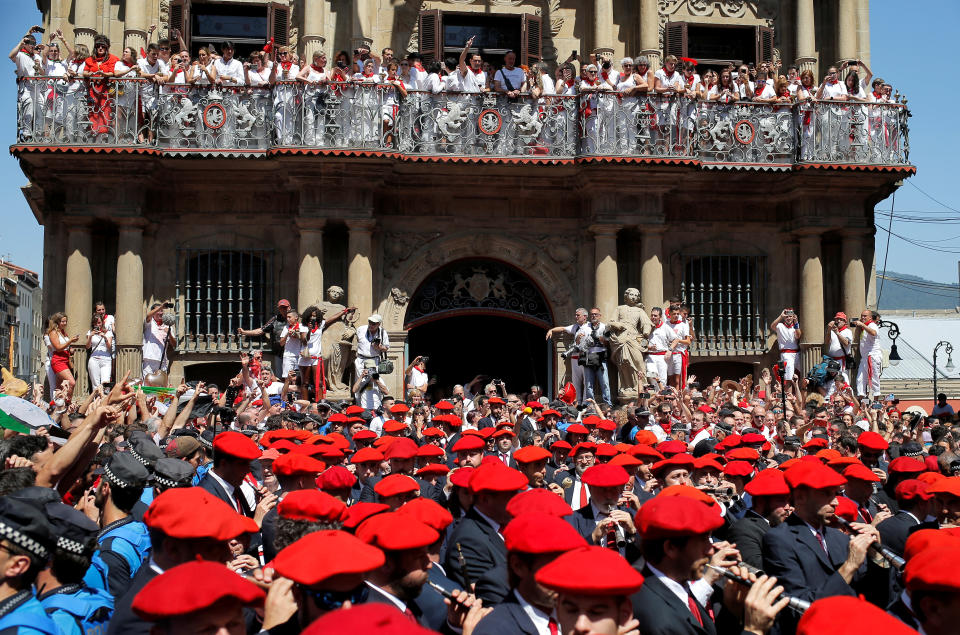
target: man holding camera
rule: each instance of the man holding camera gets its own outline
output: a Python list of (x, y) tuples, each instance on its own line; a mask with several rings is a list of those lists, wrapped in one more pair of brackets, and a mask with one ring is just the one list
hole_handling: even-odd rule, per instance
[[(828, 344), (826, 355), (840, 364), (840, 374), (843, 378), (845, 384), (849, 384), (846, 360), (848, 356), (852, 356), (853, 333), (847, 324), (847, 317), (845, 313), (839, 311), (831, 322), (827, 323)], [(836, 389), (836, 381), (828, 383), (826, 397), (829, 401)]]
[(611, 403), (607, 364), (607, 344), (608, 338), (607, 327), (601, 320), (601, 311), (595, 307), (589, 311), (589, 322), (581, 326), (576, 336), (577, 343), (586, 346), (586, 355), (580, 358), (584, 366), (584, 399), (594, 399), (595, 382), (599, 381), (601, 398), (604, 403)]
[(382, 318), (379, 314), (373, 314), (368, 319), (368, 324), (357, 328), (357, 349), (355, 363), (356, 376), (359, 381), (366, 368), (373, 371), (367, 375), (371, 376), (375, 373), (379, 379), (378, 367), (385, 354), (389, 349), (389, 339), (385, 330), (381, 328)]
[(795, 369), (802, 333), (796, 314), (792, 308), (785, 308), (772, 324), (771, 328), (776, 334), (780, 351), (780, 360), (783, 365), (783, 390), (787, 391), (789, 387), (792, 394), (800, 394), (795, 385)]
[(163, 311), (174, 307), (173, 303), (167, 302), (165, 303), (154, 303), (146, 315), (144, 325), (142, 345), (142, 377), (164, 371), (168, 365), (166, 350), (170, 343), (175, 337), (172, 324), (165, 323), (163, 319)]
[[(583, 388), (583, 366), (579, 364), (581, 349), (579, 345), (579, 341), (575, 341), (574, 346), (565, 355), (570, 360), (572, 372), (572, 382), (577, 394), (577, 402), (580, 403), (584, 397)], [(588, 313), (586, 309), (581, 307), (576, 310), (575, 315), (575, 323), (568, 326), (558, 326), (548, 330), (545, 338), (549, 340), (554, 336), (565, 332), (575, 336), (579, 334), (579, 329), (587, 323)]]
[(407, 383), (406, 388), (407, 392), (414, 389), (424, 395), (430, 382), (426, 372), (425, 367), (429, 360), (428, 356), (418, 356), (413, 361), (406, 369), (405, 374)]

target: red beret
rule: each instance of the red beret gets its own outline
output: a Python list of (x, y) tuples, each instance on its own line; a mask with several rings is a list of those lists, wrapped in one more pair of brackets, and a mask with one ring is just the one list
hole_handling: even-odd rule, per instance
[(460, 467), (451, 473), (449, 480), (454, 486), (463, 487), (469, 487), (469, 483), (475, 468), (471, 467)]
[(909, 562), (918, 554), (924, 551), (929, 547), (933, 547), (937, 548), (944, 547), (960, 546), (960, 539), (954, 534), (941, 529), (922, 529), (914, 532), (909, 535), (905, 544), (903, 555), (904, 559)]
[(290, 452), (298, 449), (300, 445), (288, 439), (281, 438), (277, 438), (269, 442), (269, 447), (279, 452)]
[(469, 481), (470, 490), (474, 493), (487, 492), (507, 492), (525, 489), (528, 485), (528, 480), (526, 476), (517, 470), (507, 467), (497, 459), (496, 462), (482, 465), (474, 470)]
[(440, 538), (440, 534), (432, 528), (408, 514), (400, 514), (395, 511), (376, 515), (363, 522), (357, 529), (356, 533), (358, 538), (371, 545), (386, 550), (396, 551), (421, 548), (436, 543)]
[(499, 397), (494, 396), (488, 399), (488, 404), (493, 405), (505, 405), (505, 401)]
[(656, 445), (656, 449), (664, 455), (667, 456), (675, 454), (682, 453), (687, 451), (687, 444), (681, 441), (675, 440), (666, 440)]
[(615, 551), (597, 546), (587, 546), (568, 551), (538, 570), (535, 576), (536, 581), (543, 586), (559, 592), (576, 596), (628, 596), (638, 591), (643, 584), (644, 577)]
[(928, 492), (934, 494), (945, 494), (960, 498), (960, 477), (946, 477), (929, 486), (928, 488)]
[(401, 402), (397, 403), (390, 407), (389, 411), (393, 414), (406, 414), (411, 409), (405, 404)]
[(435, 409), (442, 411), (453, 411), (454, 407), (454, 404), (447, 400), (441, 400), (435, 404)]
[(273, 566), (279, 574), (295, 582), (309, 586), (318, 584), (329, 578), (340, 575), (366, 573), (384, 565), (385, 557), (381, 550), (368, 544), (348, 533), (338, 530), (322, 530), (310, 533), (280, 551), (273, 561)]
[(515, 438), (516, 434), (511, 430), (504, 428), (496, 431), (492, 436), (494, 438), (506, 437), (507, 436)]
[(316, 475), (324, 471), (326, 467), (324, 463), (308, 456), (295, 453), (289, 453), (276, 459), (273, 464), (271, 470), (275, 475), (279, 476)]
[(550, 448), (551, 453), (558, 450), (564, 450), (569, 453), (572, 449), (572, 446), (566, 441), (562, 440), (558, 440), (551, 444), (549, 450)]
[(385, 459), (408, 459), (413, 458), (417, 455), (418, 448), (417, 444), (411, 439), (407, 437), (398, 437), (389, 443), (384, 452)]
[(607, 443), (602, 443), (597, 446), (595, 453), (597, 457), (613, 458), (619, 453), (616, 447), (611, 444)]
[[(480, 431), (476, 429), (467, 429), (462, 432), (462, 437), (475, 436), (482, 439), (486, 438), (485, 434)], [(493, 428), (485, 428), (491, 430)]]
[(345, 467), (341, 466), (332, 466), (325, 471), (317, 480), (320, 488), (326, 491), (333, 491), (351, 488), (357, 483), (357, 477)]
[(597, 444), (588, 441), (586, 442), (582, 442), (573, 447), (571, 451), (571, 455), (575, 456), (581, 452), (586, 452), (595, 453), (597, 448)]
[(227, 600), (237, 600), (241, 605), (262, 604), (266, 595), (261, 589), (221, 564), (208, 561), (196, 560), (175, 566), (154, 577), (137, 593), (132, 602), (132, 610), (145, 621), (154, 622), (174, 617), (187, 615), (216, 606)]
[[(262, 453), (260, 457), (259, 457), (262, 462), (267, 460), (272, 461), (280, 457), (281, 455), (277, 450), (273, 448), (269, 448)], [(175, 448), (176, 439), (171, 439), (167, 446), (168, 453), (171, 452), (171, 445), (174, 445), (174, 452)]]
[(418, 625), (393, 605), (369, 602), (355, 605), (348, 609), (333, 610), (328, 612), (312, 623), (309, 627), (302, 631), (302, 635), (329, 635), (335, 633), (375, 633), (379, 635), (435, 635), (435, 631), (429, 630)]
[(939, 466), (938, 457), (933, 455), (929, 455), (924, 458), (924, 462), (926, 467), (928, 471), (931, 471), (939, 474)]
[(863, 464), (857, 457), (850, 457), (840, 456), (828, 460), (827, 465), (832, 468), (837, 469), (841, 472), (849, 465), (858, 464)]
[(730, 461), (740, 460), (741, 461), (756, 461), (760, 456), (759, 452), (755, 449), (751, 448), (742, 447), (729, 450), (723, 457)]
[(916, 479), (927, 484), (928, 486), (936, 483), (943, 479), (948, 478), (944, 475), (938, 472), (927, 471), (916, 476)]
[(918, 473), (926, 471), (926, 467), (923, 461), (911, 457), (901, 456), (891, 461), (888, 466), (888, 473)]
[(241, 433), (234, 431), (228, 431), (218, 434), (213, 441), (213, 451), (234, 457), (251, 461), (260, 457), (261, 451), (255, 442)]
[(702, 456), (695, 459), (694, 464), (694, 470), (701, 470), (712, 469), (723, 473), (724, 468), (714, 457), (708, 456)]
[(612, 431), (616, 430), (617, 425), (614, 421), (607, 419), (601, 419), (596, 425), (597, 429), (608, 431)]
[(566, 434), (581, 434), (588, 435), (590, 431), (583, 425), (574, 423), (568, 426), (566, 430)]
[(333, 413), (326, 419), (330, 423), (346, 423), (348, 418), (346, 414), (342, 413)]
[(596, 464), (586, 469), (582, 475), (582, 481), (592, 487), (619, 487), (624, 485), (629, 481), (630, 477), (623, 467), (617, 465), (603, 464)]
[(473, 435), (464, 435), (454, 444), (451, 450), (455, 453), (473, 451), (485, 449), (486, 443), (481, 437)]
[(871, 431), (863, 431), (857, 438), (858, 445), (864, 448), (877, 451), (883, 451), (889, 449), (889, 443), (878, 433)]
[(426, 498), (417, 498), (407, 502), (398, 509), (397, 513), (409, 515), (438, 532), (442, 534), (453, 521), (453, 516), (447, 509), (434, 501)]
[(440, 423), (445, 423), (453, 427), (461, 427), (463, 424), (463, 420), (459, 416), (452, 414), (445, 415), (440, 415), (433, 418), (433, 422)]
[(601, 421), (600, 417), (594, 414), (592, 414), (585, 417), (583, 417), (581, 422), (584, 426), (589, 428), (594, 427)]
[(520, 448), (513, 453), (513, 457), (517, 463), (531, 463), (548, 459), (552, 456), (551, 452), (541, 447), (531, 445)]
[(562, 552), (586, 546), (586, 541), (572, 525), (558, 516), (540, 512), (524, 512), (509, 522), (502, 531), (503, 538), (508, 551), (535, 554)]
[(609, 461), (608, 465), (617, 465), (623, 467), (638, 467), (643, 465), (643, 461), (629, 454), (618, 454)]
[(645, 539), (653, 539), (706, 534), (722, 526), (725, 521), (715, 508), (685, 496), (656, 496), (641, 507), (636, 516), (636, 524), (639, 534)]
[(356, 464), (368, 462), (380, 462), (384, 460), (384, 454), (378, 450), (369, 447), (367, 448), (362, 448), (354, 453), (350, 460), (351, 463)]
[(537, 401), (528, 401), (525, 406), (533, 410), (543, 410), (544, 406), (541, 402)]
[(815, 489), (822, 489), (841, 486), (846, 483), (846, 479), (834, 470), (827, 467), (818, 461), (802, 461), (787, 469), (784, 476), (792, 489), (803, 486)]
[(750, 476), (754, 471), (754, 466), (746, 461), (738, 460), (733, 460), (727, 463), (723, 469), (723, 474), (730, 476)]
[(395, 420), (390, 419), (384, 422), (382, 428), (383, 432), (390, 433), (403, 431), (407, 428), (406, 424)]
[(896, 618), (888, 614), (882, 609), (864, 600), (855, 597), (838, 595), (816, 601), (802, 616), (797, 627), (796, 635), (821, 635), (825, 633), (882, 633), (886, 635), (918, 635), (915, 631)]
[(749, 482), (745, 485), (744, 490), (753, 497), (764, 496), (780, 496), (789, 495), (790, 489), (784, 476), (783, 472), (777, 469), (766, 469), (761, 471)]
[(657, 443), (657, 436), (651, 430), (639, 430), (634, 437), (634, 442), (639, 445), (645, 445), (652, 446)]
[(731, 449), (737, 447), (741, 444), (742, 440), (741, 436), (737, 434), (731, 434), (726, 436), (722, 442), (725, 448)]
[(387, 511), (391, 508), (384, 503), (358, 502), (348, 507), (347, 511), (347, 515), (343, 522), (343, 528), (349, 530), (355, 530), (362, 522), (375, 515)]
[(649, 459), (655, 461), (663, 460), (665, 457), (659, 452), (651, 446), (646, 444), (637, 445), (632, 448), (629, 453), (631, 455), (640, 458)]
[(435, 427), (431, 426), (426, 428), (422, 431), (422, 435), (425, 437), (441, 438), (445, 436), (443, 432), (439, 429)]
[(256, 523), (251, 519), (237, 513), (232, 506), (199, 487), (169, 489), (157, 496), (144, 514), (143, 521), (149, 528), (158, 530), (170, 537), (180, 539), (199, 539), (206, 538), (219, 541), (226, 541), (246, 533), (254, 533), (260, 531)]
[(928, 485), (916, 479), (906, 479), (895, 486), (895, 496), (898, 501), (903, 500), (913, 500), (918, 499), (926, 501), (932, 499), (934, 495), (928, 492)]
[(801, 448), (805, 450), (818, 449), (826, 448), (828, 444), (828, 440), (820, 437), (813, 437), (806, 443)]
[(692, 471), (694, 464), (694, 459), (691, 454), (683, 453), (679, 453), (653, 464), (651, 468), (653, 472), (658, 473), (665, 470), (669, 471), (676, 469), (685, 468)]
[(904, 569), (904, 579), (907, 589), (912, 593), (920, 591), (945, 592), (951, 594), (957, 594), (960, 590), (960, 580), (955, 573), (960, 567), (960, 542), (956, 543), (941, 543), (921, 551), (908, 561)]
[(822, 449), (817, 452), (815, 456), (825, 463), (827, 463), (831, 460), (838, 458), (842, 456), (838, 450), (832, 449)]
[(547, 489), (539, 488), (533, 488), (514, 495), (507, 504), (506, 510), (511, 516), (515, 517), (527, 512), (536, 512), (545, 513), (559, 517), (570, 516), (573, 512), (571, 506), (565, 502), (563, 498)]
[(840, 517), (850, 522), (856, 522), (859, 512), (858, 505), (852, 500), (844, 496), (838, 496), (837, 499), (838, 503), (835, 509), (835, 515)]
[(313, 489), (291, 491), (286, 494), (277, 506), (277, 513), (281, 517), (293, 520), (316, 522), (341, 522), (346, 518), (347, 507), (342, 501), (324, 492)]
[(374, 489), (375, 493), (381, 497), (388, 497), (411, 493), (417, 493), (421, 490), (418, 482), (409, 476), (402, 474), (390, 474), (379, 481), (375, 484)]
[(689, 498), (700, 502), (712, 507), (718, 506), (718, 502), (703, 491), (694, 487), (687, 485), (678, 484), (664, 488), (656, 495), (659, 497), (664, 497), (679, 496)]
[(762, 434), (758, 433), (747, 433), (741, 436), (742, 443), (747, 444), (762, 444), (766, 442), (766, 438)]
[(880, 478), (871, 470), (861, 463), (855, 463), (849, 465), (842, 471), (842, 475), (847, 479), (856, 479), (862, 481), (875, 482), (879, 482)]
[(558, 418), (561, 416), (559, 412), (553, 409), (545, 409), (541, 414), (541, 418), (545, 418), (549, 416), (554, 416)]
[(350, 405), (343, 411), (346, 416), (358, 415), (362, 414), (365, 409), (357, 405)]
[(416, 456), (421, 458), (440, 457), (446, 456), (444, 450), (438, 446), (433, 444), (425, 444), (418, 448)]
[(366, 440), (373, 439), (377, 438), (377, 434), (371, 430), (367, 429), (362, 429), (353, 434), (352, 436), (355, 441), (361, 441)]
[(443, 463), (428, 463), (416, 471), (416, 475), (421, 476), (440, 476), (448, 474), (452, 469)]

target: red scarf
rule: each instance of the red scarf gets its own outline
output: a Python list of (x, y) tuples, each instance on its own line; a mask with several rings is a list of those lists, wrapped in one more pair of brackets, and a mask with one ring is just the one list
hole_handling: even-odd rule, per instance
[(682, 322), (683, 322), (683, 320), (681, 316), (680, 318), (676, 319), (677, 320), (671, 319), (671, 324), (678, 324)]
[(413, 68), (414, 68), (421, 72), (426, 72), (424, 68), (423, 67), (421, 62), (415, 62), (413, 66)]
[(655, 329), (659, 328), (663, 323), (661, 319), (660, 321), (652, 323), (654, 324)]
[(692, 88), (694, 84), (695, 80), (695, 76), (691, 75), (689, 78), (685, 78), (686, 80), (687, 85)]
[(480, 69), (476, 69), (470, 68), (471, 71), (476, 75), (478, 75), (482, 73), (482, 68)]
[(878, 94), (877, 92), (873, 91), (872, 93), (876, 100), (880, 100), (882, 98), (882, 94)]
[(831, 86), (835, 85), (839, 82), (835, 80), (833, 81), (828, 81), (827, 84)]
[(573, 79), (568, 79), (570, 80), (566, 80), (565, 84), (566, 82), (567, 87), (573, 87), (575, 83), (575, 80)]
[(783, 97), (789, 97), (790, 95), (789, 90), (787, 89), (785, 89), (781, 91), (780, 96)]
[(292, 61), (281, 61), (280, 63), (282, 67), (285, 71), (290, 69), (292, 65)]
[(311, 64), (311, 67), (316, 71), (320, 73), (323, 73), (324, 71), (324, 67), (318, 67), (314, 64)]
[(608, 71), (604, 70), (602, 71), (601, 72), (601, 76), (605, 82), (608, 81), (609, 75)]
[(25, 48), (21, 48), (20, 51), (32, 57), (33, 56), (33, 52), (31, 49)]
[(713, 89), (716, 85), (716, 83), (712, 83), (708, 85), (707, 88), (709, 90)]
[(582, 81), (584, 83), (591, 87), (595, 85), (595, 81), (583, 78)]
[(365, 72), (361, 75), (364, 77), (371, 77), (375, 74), (373, 73), (367, 73)]

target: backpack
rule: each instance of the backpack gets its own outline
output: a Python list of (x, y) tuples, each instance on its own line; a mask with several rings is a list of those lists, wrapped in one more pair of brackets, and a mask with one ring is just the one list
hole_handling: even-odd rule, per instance
[(46, 598), (41, 603), (51, 618), (55, 612), (60, 611), (67, 613), (73, 618), (84, 635), (104, 635), (107, 631), (109, 621), (114, 609), (114, 603), (112, 597), (106, 592), (94, 589), (85, 588), (73, 594), (55, 594)]
[(825, 386), (837, 376), (840, 371), (840, 365), (836, 360), (824, 355), (822, 361), (811, 369), (807, 374), (807, 378), (812, 387), (817, 388)]

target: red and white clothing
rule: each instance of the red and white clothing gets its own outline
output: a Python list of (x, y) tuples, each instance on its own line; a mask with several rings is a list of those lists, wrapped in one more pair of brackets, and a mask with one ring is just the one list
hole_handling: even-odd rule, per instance
[[(674, 350), (674, 352), (667, 361), (667, 371), (668, 375), (680, 375), (685, 385), (686, 371), (686, 367), (688, 360), (688, 345), (683, 343), (678, 343)], [(681, 319), (677, 321), (670, 320), (670, 326), (676, 334), (677, 339), (684, 340), (690, 337), (690, 327), (687, 321)]]
[(221, 79), (226, 86), (245, 85), (244, 71), (242, 63), (234, 57), (227, 62), (221, 57), (214, 60), (214, 67), (217, 72), (217, 76)]
[(684, 86), (684, 79), (682, 74), (675, 69), (673, 73), (668, 74), (665, 68), (660, 68), (655, 73), (655, 79), (659, 79), (662, 86), (665, 87), (671, 86), (677, 90), (682, 90)]
[[(158, 96), (159, 86), (152, 81), (140, 82), (140, 93), (141, 103), (144, 110), (154, 114), (159, 105)], [(157, 58), (156, 62), (152, 64), (145, 58), (141, 58), (136, 61), (143, 74), (159, 75), (164, 77), (169, 73), (169, 69), (166, 63), (162, 59)]]
[(799, 326), (796, 322), (793, 326), (787, 326), (781, 322), (776, 325), (776, 331), (777, 339), (780, 351), (780, 360), (785, 364), (784, 379), (791, 382), (795, 377), (796, 360), (799, 352), (799, 339), (797, 333)]
[(648, 339), (648, 352), (646, 358), (646, 371), (648, 377), (657, 377), (662, 385), (666, 384), (668, 371), (667, 358), (670, 354), (670, 346), (678, 337), (676, 332), (668, 322), (661, 322), (654, 325), (654, 329)]
[(14, 60), (16, 66), (15, 73), (18, 80), (18, 108), (22, 125), (21, 134), (25, 137), (31, 136), (36, 112), (41, 105), (40, 94), (40, 81), (27, 79), (36, 76), (38, 63), (35, 56), (21, 49), (17, 54)]
[(168, 367), (169, 361), (164, 354), (168, 339), (175, 336), (172, 326), (159, 323), (153, 319), (145, 320), (142, 344), (142, 369), (144, 376), (164, 370)]
[(112, 344), (109, 332), (107, 333), (94, 333), (88, 330), (87, 335), (90, 339), (91, 345), (89, 351), (88, 364), (88, 371), (92, 390), (104, 383), (110, 382), (111, 378), (112, 359), (111, 354)]
[(476, 93), (483, 92), (486, 87), (487, 81), (487, 77), (485, 72), (481, 70), (476, 71), (469, 67), (468, 66), (466, 75), (462, 79), (463, 86), (462, 91), (470, 93)]
[(863, 322), (863, 324), (871, 326), (878, 334), (872, 334), (865, 328), (860, 331), (860, 350), (861, 358), (857, 378), (857, 392), (859, 396), (864, 397), (876, 396), (880, 394), (880, 378), (882, 367), (882, 350), (879, 338), (879, 330), (875, 322)]
[[(845, 357), (847, 353), (852, 351), (853, 341), (853, 333), (849, 327), (845, 326), (837, 332), (831, 331), (826, 353), (825, 354), (840, 364), (840, 374), (843, 378), (845, 383), (849, 384), (849, 377), (846, 366)], [(832, 396), (836, 389), (835, 382), (830, 382), (827, 388), (827, 396), (828, 400)], [(847, 344), (841, 344), (838, 335), (846, 339)]]
[(825, 82), (822, 94), (820, 99), (829, 100), (839, 99), (847, 95), (847, 91), (844, 83), (839, 81), (832, 82)]
[(302, 349), (304, 345), (301, 340), (300, 335), (309, 333), (307, 327), (296, 322), (293, 327), (285, 326), (281, 333), (281, 339), (286, 338), (283, 351), (283, 365), (282, 376), (286, 377), (291, 370), (295, 370), (298, 366)]
[(301, 367), (317, 366), (322, 353), (321, 346), (322, 333), (324, 326), (324, 322), (320, 320), (315, 328), (308, 329), (308, 338), (307, 343), (304, 347), (299, 358), (298, 365)]

